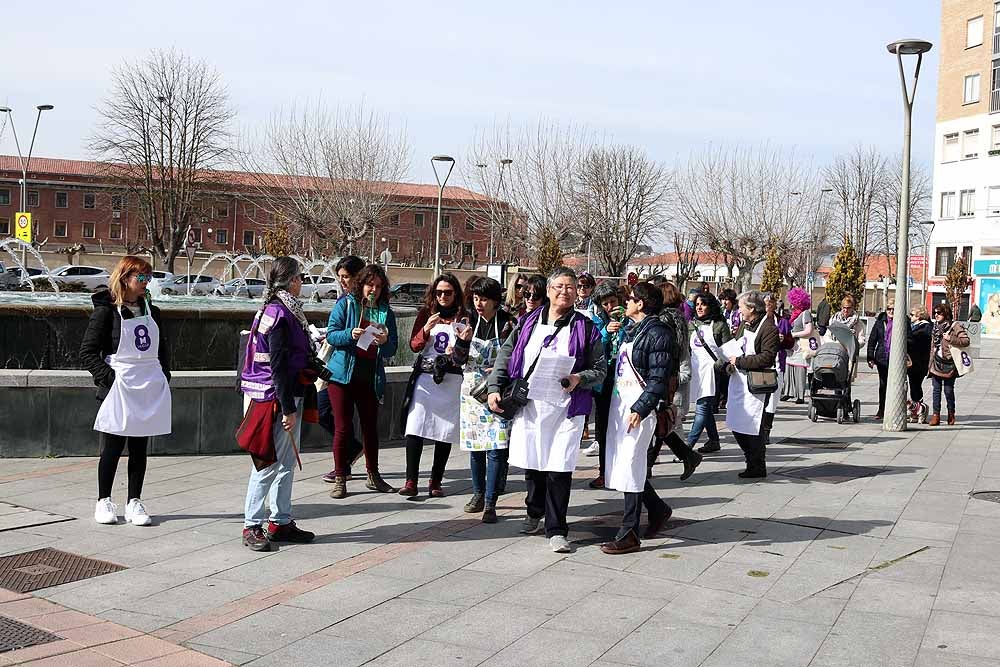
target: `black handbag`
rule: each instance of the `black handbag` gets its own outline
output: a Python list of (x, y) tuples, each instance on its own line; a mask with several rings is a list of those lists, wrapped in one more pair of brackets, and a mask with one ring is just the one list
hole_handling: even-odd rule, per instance
[(483, 379), (471, 388), (469, 396), (481, 404), (486, 404), (488, 399), (489, 390), (489, 375), (486, 375)]
[(778, 390), (778, 375), (776, 370), (772, 368), (747, 371), (747, 383), (748, 389), (751, 394), (764, 395), (770, 394)]
[[(502, 416), (508, 419), (512, 419), (518, 411), (527, 405), (529, 388), (528, 380), (533, 372), (542, 352), (541, 349), (532, 364), (523, 376), (512, 381), (502, 389), (499, 405)], [(559, 332), (566, 324), (559, 324), (550, 336), (550, 341), (555, 339)], [(548, 345), (542, 345), (544, 349)]]

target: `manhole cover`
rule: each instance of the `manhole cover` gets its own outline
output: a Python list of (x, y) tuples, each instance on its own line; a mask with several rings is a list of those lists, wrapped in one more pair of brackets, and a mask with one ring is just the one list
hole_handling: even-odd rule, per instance
[(970, 493), (970, 496), (975, 499), (998, 503), (1000, 503), (1000, 491), (982, 491)]
[(836, 484), (855, 479), (877, 475), (885, 469), (877, 467), (860, 466), (845, 464), (828, 463), (809, 467), (786, 469), (779, 471), (780, 475), (821, 482)]
[(59, 637), (48, 632), (0, 615), (0, 653), (7, 652), (57, 641)]
[(49, 548), (45, 548), (0, 558), (0, 588), (23, 593), (29, 592), (65, 583), (86, 579), (127, 569), (123, 566), (108, 562), (88, 558)]

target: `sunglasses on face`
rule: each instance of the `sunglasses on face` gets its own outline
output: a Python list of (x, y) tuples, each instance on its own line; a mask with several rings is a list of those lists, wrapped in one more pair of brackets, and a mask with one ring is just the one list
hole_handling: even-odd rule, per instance
[(544, 295), (539, 292), (533, 292), (526, 290), (524, 292), (524, 299), (534, 301), (539, 301), (543, 299)]
[(440, 297), (451, 296), (455, 294), (454, 290), (434, 290), (435, 297)]

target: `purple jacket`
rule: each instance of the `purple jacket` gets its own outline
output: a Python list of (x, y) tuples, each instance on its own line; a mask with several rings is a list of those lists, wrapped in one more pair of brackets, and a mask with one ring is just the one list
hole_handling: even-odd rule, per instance
[[(603, 348), (599, 331), (587, 317), (574, 311), (569, 314), (573, 318), (570, 325), (569, 354), (575, 358), (573, 373), (590, 372), (595, 366), (595, 349), (602, 368), (606, 373), (606, 364), (603, 360)], [(511, 380), (521, 378), (524, 372), (524, 357), (525, 349), (535, 326), (540, 318), (544, 308), (538, 308), (525, 316), (520, 324), (517, 339), (506, 365), (507, 375)], [(602, 383), (604, 373), (599, 373), (600, 377), (594, 382), (582, 382), (571, 394), (567, 418), (590, 414), (592, 399), (592, 386)], [(498, 356), (498, 367), (501, 360)]]
[(276, 389), (271, 366), (271, 352), (268, 341), (268, 333), (283, 322), (288, 332), (287, 383), (296, 382), (299, 374), (308, 364), (308, 353), (311, 343), (294, 315), (281, 302), (272, 302), (256, 313), (247, 346), (244, 369), (241, 375), (241, 392), (253, 400), (268, 401), (276, 399)]

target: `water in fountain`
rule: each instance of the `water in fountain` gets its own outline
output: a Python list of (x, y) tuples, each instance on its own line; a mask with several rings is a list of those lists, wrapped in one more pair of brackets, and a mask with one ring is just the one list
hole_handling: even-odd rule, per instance
[(36, 259), (39, 265), (44, 270), (44, 275), (52, 287), (54, 292), (58, 293), (59, 289), (58, 285), (49, 275), (49, 270), (42, 258), (41, 254), (30, 244), (15, 238), (0, 239), (0, 249), (6, 250), (12, 259), (16, 267), (20, 269), (21, 284), (27, 283), (33, 293), (35, 289), (34, 281), (31, 281), (27, 271), (27, 267), (20, 259), (18, 255), (12, 248), (16, 248), (29, 253)]

